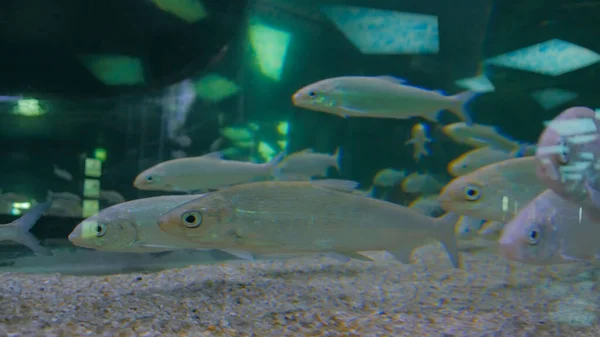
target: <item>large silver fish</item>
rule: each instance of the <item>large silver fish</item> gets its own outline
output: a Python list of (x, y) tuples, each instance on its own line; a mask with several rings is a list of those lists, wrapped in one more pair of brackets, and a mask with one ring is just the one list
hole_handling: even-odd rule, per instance
[(453, 228), (459, 216), (451, 213), (439, 218), (431, 218), (407, 207), (351, 193), (358, 183), (342, 180), (319, 180), (308, 182), (290, 182), (282, 181), (260, 182), (238, 185), (217, 191), (179, 206), (160, 219), (159, 225), (162, 230), (180, 238), (194, 242), (200, 247), (212, 247), (218, 249), (236, 249), (257, 253), (278, 253), (333, 252), (347, 255), (362, 251), (386, 250), (401, 261), (408, 262), (413, 249), (423, 244), (429, 239), (437, 239), (442, 243), (455, 267), (460, 265)]

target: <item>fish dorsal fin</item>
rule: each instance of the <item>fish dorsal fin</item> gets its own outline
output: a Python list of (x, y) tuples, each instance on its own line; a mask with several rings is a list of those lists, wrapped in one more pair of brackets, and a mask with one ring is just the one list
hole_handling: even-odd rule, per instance
[(317, 186), (338, 191), (351, 193), (358, 187), (359, 183), (354, 181), (349, 180), (331, 179), (323, 179), (321, 180), (312, 180), (310, 183)]
[(219, 151), (214, 151), (216, 152), (212, 152), (202, 155), (203, 158), (222, 159), (224, 155), (223, 152)]
[(401, 78), (389, 75), (385, 75), (381, 76), (377, 76), (376, 78), (382, 80), (396, 84), (404, 84), (408, 82), (406, 79)]
[(314, 153), (314, 150), (311, 148), (307, 148), (305, 149), (297, 152), (300, 153)]

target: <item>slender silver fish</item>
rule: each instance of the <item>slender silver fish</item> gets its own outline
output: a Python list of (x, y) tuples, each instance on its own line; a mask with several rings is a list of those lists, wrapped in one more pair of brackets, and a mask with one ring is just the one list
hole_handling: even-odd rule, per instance
[(257, 253), (278, 253), (331, 252), (349, 255), (362, 251), (385, 250), (402, 262), (408, 262), (413, 249), (423, 244), (429, 239), (438, 239), (447, 251), (454, 267), (459, 265), (454, 227), (459, 215), (449, 213), (439, 218), (432, 218), (406, 207), (352, 193), (358, 183), (342, 180), (319, 180), (307, 182), (293, 182), (281, 181), (259, 182), (233, 186), (191, 201), (174, 209), (159, 220), (159, 225), (162, 230), (180, 238), (195, 242), (200, 247), (212, 247), (218, 249), (236, 249)]
[(458, 118), (471, 124), (471, 120), (465, 108), (466, 104), (478, 94), (468, 91), (452, 96), (445, 96), (438, 92), (407, 85), (405, 80), (389, 76), (370, 77), (366, 76), (344, 76), (322, 80), (304, 87), (297, 91), (292, 97), (293, 104), (302, 108), (329, 113), (344, 117), (364, 117), (383, 118), (406, 119), (417, 116), (425, 118), (431, 121), (437, 121), (438, 112), (447, 109), (454, 113)]

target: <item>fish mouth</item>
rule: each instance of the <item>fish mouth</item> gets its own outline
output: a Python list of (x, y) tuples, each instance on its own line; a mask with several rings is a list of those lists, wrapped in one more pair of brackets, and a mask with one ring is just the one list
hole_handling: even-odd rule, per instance
[(520, 261), (518, 249), (515, 249), (514, 243), (515, 242), (503, 236), (499, 239), (498, 244), (498, 249), (501, 256), (510, 261)]
[(299, 102), (299, 93), (294, 93), (296, 94), (293, 94), (291, 98), (293, 105), (298, 106)]

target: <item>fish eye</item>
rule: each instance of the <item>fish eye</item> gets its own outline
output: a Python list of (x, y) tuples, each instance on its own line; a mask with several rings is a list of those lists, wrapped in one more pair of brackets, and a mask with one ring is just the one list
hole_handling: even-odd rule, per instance
[(475, 201), (479, 199), (480, 197), (480, 192), (479, 188), (475, 186), (470, 185), (466, 187), (465, 187), (464, 191), (465, 199), (468, 201)]
[(536, 245), (538, 242), (539, 244), (540, 236), (540, 230), (536, 228), (535, 228), (528, 231), (527, 234), (528, 243), (531, 245)]
[(152, 182), (153, 181), (153, 177), (151, 176), (147, 176), (146, 179), (148, 182)]
[(311, 97), (316, 97), (316, 92), (312, 91), (307, 94)]
[(565, 138), (561, 137), (559, 141), (560, 151), (558, 154), (558, 158), (560, 163), (564, 165), (568, 163), (569, 159), (568, 152), (569, 152)]
[(195, 211), (185, 212), (181, 217), (181, 219), (184, 225), (189, 228), (195, 228), (201, 225), (202, 223), (202, 213)]
[(97, 237), (101, 237), (105, 235), (106, 233), (106, 225), (104, 224), (99, 224), (101, 223), (97, 224), (95, 231), (96, 231), (96, 235)]

